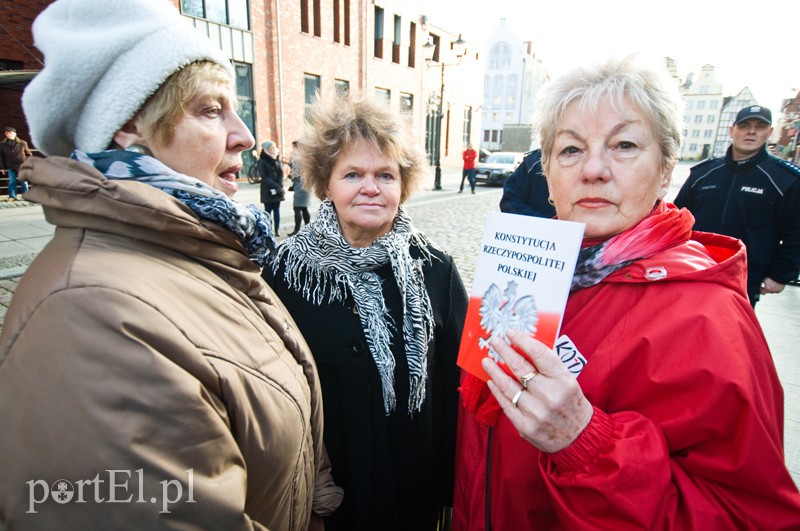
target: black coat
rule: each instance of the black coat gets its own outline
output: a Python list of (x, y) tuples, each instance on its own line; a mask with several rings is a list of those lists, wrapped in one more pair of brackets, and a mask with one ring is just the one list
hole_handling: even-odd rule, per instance
[[(395, 331), (392, 338), (392, 351), (396, 361), (395, 382), (397, 409), (387, 417), (384, 412), (382, 389), (376, 365), (367, 347), (366, 339), (352, 301), (314, 306), (284, 284), (282, 268), (273, 277), (270, 266), (265, 269), (264, 277), (291, 313), (309, 345), (317, 363), (323, 394), (325, 426), (324, 438), (331, 461), (334, 480), (344, 489), (344, 499), (340, 508), (325, 523), (326, 531), (397, 530), (434, 531), (437, 513), (443, 506), (452, 504), (459, 370), (456, 361), (468, 300), (463, 284), (451, 257), (433, 249), (434, 261), (424, 268), (424, 278), (432, 305), (435, 323), (434, 338), (429, 346), (426, 397), (421, 412), (408, 416), (409, 375), (401, 332)], [(383, 280), (384, 299), (394, 321), (402, 326), (402, 306), (399, 291), (388, 264), (377, 271)], [(412, 255), (419, 256), (419, 252), (412, 247)]]
[(279, 159), (274, 159), (262, 151), (257, 164), (258, 171), (261, 178), (260, 191), (260, 198), (262, 203), (267, 204), (271, 204), (278, 203), (284, 200), (285, 194), (283, 187), (283, 165)]
[(548, 218), (553, 218), (556, 214), (554, 206), (548, 203), (549, 191), (547, 182), (542, 170), (541, 157), (541, 150), (537, 149), (526, 154), (523, 161), (506, 181), (504, 185), (503, 195), (500, 202), (500, 208), (502, 212)]

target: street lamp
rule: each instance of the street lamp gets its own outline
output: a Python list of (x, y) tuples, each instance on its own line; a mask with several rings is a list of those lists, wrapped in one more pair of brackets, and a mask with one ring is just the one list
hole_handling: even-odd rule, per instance
[[(435, 171), (434, 190), (441, 190), (441, 138), (442, 134), (441, 130), (443, 114), (444, 80), (445, 67), (458, 65), (465, 54), (466, 41), (462, 39), (461, 33), (458, 38), (453, 44), (453, 48), (456, 54), (457, 61), (454, 63), (445, 63), (440, 48), (439, 61), (439, 65), (441, 69), (441, 78), (438, 106), (436, 121), (436, 150)], [(429, 37), (428, 41), (423, 45), (423, 50), (427, 67), (435, 66), (431, 65), (437, 45), (433, 43), (432, 39)]]

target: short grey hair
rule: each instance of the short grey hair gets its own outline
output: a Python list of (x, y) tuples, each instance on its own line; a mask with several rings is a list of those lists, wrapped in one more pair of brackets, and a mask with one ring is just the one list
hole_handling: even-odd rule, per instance
[(632, 55), (621, 59), (612, 59), (593, 67), (579, 67), (557, 78), (544, 87), (538, 98), (534, 121), (541, 137), (543, 169), (547, 170), (559, 122), (570, 104), (578, 100), (581, 111), (596, 112), (601, 101), (608, 101), (616, 108), (620, 108), (626, 100), (636, 107), (651, 123), (654, 135), (660, 147), (662, 169), (676, 162), (680, 154), (683, 103), (675, 81), (668, 75), (666, 68), (654, 69), (641, 64), (637, 57)]

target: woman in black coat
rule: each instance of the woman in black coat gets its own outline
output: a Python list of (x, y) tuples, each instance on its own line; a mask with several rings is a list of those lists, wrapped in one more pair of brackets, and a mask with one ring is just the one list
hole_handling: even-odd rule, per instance
[(325, 530), (434, 530), (452, 499), (459, 373), (456, 360), (467, 304), (466, 292), (452, 258), (432, 245), (414, 226), (401, 206), (424, 174), (424, 160), (397, 117), (380, 105), (354, 96), (315, 106), (313, 128), (306, 133), (297, 152), (306, 186), (323, 201), (314, 221), (280, 244), (272, 265), (265, 268), (263, 274), (292, 315), (315, 356), (322, 386), (325, 421), (324, 436), (335, 482), (345, 490), (341, 508), (325, 520)]
[(284, 200), (285, 194), (283, 187), (283, 165), (279, 158), (279, 150), (274, 141), (267, 141), (262, 144), (262, 150), (257, 165), (258, 171), (261, 178), (260, 191), (261, 201), (264, 205), (266, 213), (272, 213), (273, 223), (273, 228), (275, 236), (279, 236), (280, 214), (280, 202)]

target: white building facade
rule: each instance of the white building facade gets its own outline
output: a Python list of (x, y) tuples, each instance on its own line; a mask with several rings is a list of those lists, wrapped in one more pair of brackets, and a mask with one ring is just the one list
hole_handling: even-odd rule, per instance
[(503, 17), (487, 40), (486, 47), (487, 54), (485, 63), (480, 147), (491, 151), (504, 150), (503, 128), (507, 125), (531, 125), (534, 103), (539, 90), (548, 78), (541, 61), (535, 56), (531, 42), (524, 42), (516, 36)]
[(695, 77), (690, 74), (684, 86), (683, 95), (685, 105), (684, 112), (683, 143), (681, 155), (681, 159), (698, 160), (705, 159), (711, 155), (716, 139), (720, 116), (723, 105), (723, 87), (715, 78), (713, 65), (703, 65), (699, 76)]

